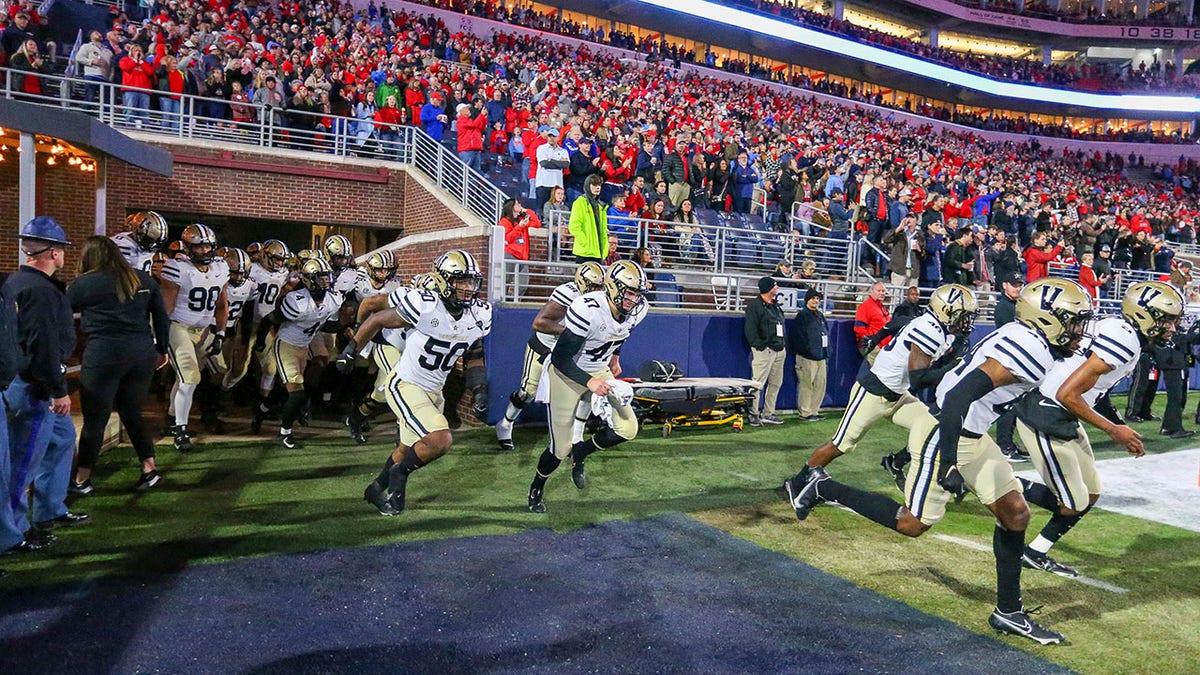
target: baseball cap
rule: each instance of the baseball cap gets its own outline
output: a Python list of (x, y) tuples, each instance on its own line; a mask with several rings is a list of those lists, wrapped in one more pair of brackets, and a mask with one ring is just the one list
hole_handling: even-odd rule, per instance
[(1012, 272), (1002, 276), (1001, 281), (1003, 283), (1007, 283), (1016, 286), (1023, 286), (1025, 283), (1025, 278), (1018, 272)]
[(1100, 251), (1106, 251), (1111, 252), (1111, 246), (1107, 244), (1105, 244), (1101, 246)]

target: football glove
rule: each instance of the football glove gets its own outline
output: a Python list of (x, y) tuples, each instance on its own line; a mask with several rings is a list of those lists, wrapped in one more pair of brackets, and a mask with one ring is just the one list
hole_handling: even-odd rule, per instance
[(335, 361), (335, 367), (340, 374), (347, 374), (352, 371), (358, 349), (354, 341), (350, 340)]
[(487, 422), (489, 390), (488, 385), (485, 383), (475, 388), (472, 409), (472, 414), (481, 422)]
[(954, 496), (956, 503), (961, 503), (968, 491), (963, 477), (955, 465), (950, 465), (939, 470), (938, 484), (949, 493)]
[(210, 356), (215, 356), (221, 353), (225, 336), (223, 331), (218, 331), (213, 333), (213, 338), (210, 344), (206, 350), (206, 354)]

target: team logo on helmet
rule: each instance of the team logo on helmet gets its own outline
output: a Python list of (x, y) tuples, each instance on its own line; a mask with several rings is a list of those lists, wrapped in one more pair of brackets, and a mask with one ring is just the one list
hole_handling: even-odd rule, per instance
[(627, 260), (616, 261), (605, 274), (605, 290), (608, 298), (617, 311), (618, 318), (622, 320), (645, 302), (645, 294), (648, 289), (648, 282), (645, 272), (637, 263)]
[(154, 252), (158, 250), (168, 241), (168, 227), (166, 221), (159, 213), (152, 211), (141, 211), (128, 215), (125, 222), (127, 230), (132, 233), (134, 240), (144, 252)]
[(1058, 278), (1044, 278), (1027, 284), (1021, 291), (1016, 304), (1016, 316), (1018, 321), (1042, 334), (1053, 347), (1067, 347), (1072, 341), (1082, 337), (1084, 326), (1094, 315), (1090, 297), (1077, 282)]
[(580, 264), (577, 268), (574, 275), (574, 281), (576, 286), (580, 292), (585, 293), (602, 289), (604, 287), (605, 277), (604, 269), (599, 263), (592, 261)]
[(368, 258), (366, 263), (371, 275), (376, 282), (381, 283), (386, 282), (394, 276), (396, 269), (396, 263), (393, 252), (389, 250), (380, 250), (372, 253)]
[(353, 252), (351, 243), (349, 239), (343, 235), (333, 235), (325, 239), (323, 248), (325, 255), (335, 269), (339, 270), (346, 267), (353, 256)]
[(957, 335), (966, 335), (970, 333), (978, 313), (978, 302), (974, 291), (966, 286), (955, 284), (948, 284), (940, 287), (930, 296), (929, 309), (936, 319), (951, 333)]
[(1160, 339), (1169, 335), (1173, 330), (1173, 326), (1182, 315), (1184, 304), (1182, 296), (1174, 287), (1160, 281), (1146, 281), (1132, 284), (1127, 288), (1122, 303), (1122, 314), (1137, 330), (1140, 334), (1150, 339)]

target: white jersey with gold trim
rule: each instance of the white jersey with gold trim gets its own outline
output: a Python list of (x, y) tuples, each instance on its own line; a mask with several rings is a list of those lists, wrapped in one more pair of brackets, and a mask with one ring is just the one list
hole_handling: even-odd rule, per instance
[(870, 370), (883, 385), (897, 394), (904, 394), (910, 387), (910, 374), (908, 363), (912, 346), (917, 346), (921, 351), (930, 356), (932, 362), (936, 361), (948, 352), (954, 344), (954, 336), (949, 334), (938, 320), (931, 314), (927, 312), (909, 321), (878, 355)]
[(1042, 395), (1056, 403), (1058, 391), (1069, 377), (1093, 354), (1097, 356), (1114, 370), (1101, 375), (1092, 389), (1082, 395), (1089, 407), (1093, 407), (1099, 398), (1135, 369), (1142, 350), (1140, 339), (1135, 329), (1121, 317), (1106, 317), (1090, 323), (1080, 350), (1064, 360), (1054, 362), (1038, 390)]
[(154, 254), (143, 250), (136, 240), (131, 232), (123, 232), (113, 236), (112, 240), (117, 246), (125, 260), (136, 270), (150, 272)]
[[(573, 280), (559, 285), (555, 288), (550, 297), (551, 300), (565, 307), (570, 307), (571, 303), (582, 294)], [(536, 337), (543, 345), (552, 350), (558, 341), (558, 336), (537, 332), (535, 331)], [(564, 314), (564, 319), (559, 321), (561, 326), (566, 319)]]
[(285, 267), (281, 267), (278, 271), (272, 272), (268, 270), (259, 263), (255, 262), (251, 266), (249, 274), (250, 282), (254, 285), (256, 292), (254, 300), (256, 308), (255, 312), (257, 317), (262, 318), (274, 311), (283, 287), (287, 285), (290, 273)]
[[(354, 267), (346, 267), (335, 274), (332, 285), (332, 289), (342, 294), (344, 299), (349, 299), (351, 293), (356, 292), (357, 288), (359, 269)], [(359, 296), (360, 301), (363, 296)]]
[(216, 259), (202, 271), (189, 259), (181, 260), (177, 259), (168, 261), (163, 266), (162, 279), (180, 286), (174, 308), (168, 308), (171, 320), (190, 327), (206, 327), (214, 324), (217, 301), (221, 291), (227, 284), (229, 276), (228, 265), (222, 260)]
[(248, 303), (257, 290), (251, 282), (247, 281), (243, 281), (240, 285), (235, 286), (230, 283), (226, 284), (226, 292), (229, 308), (229, 312), (226, 327), (227, 332), (231, 332), (236, 325)]
[(325, 323), (331, 320), (336, 320), (343, 301), (343, 295), (335, 291), (327, 291), (324, 298), (318, 303), (307, 288), (301, 288), (285, 295), (280, 302), (279, 309), (285, 321), (279, 328), (277, 335), (278, 339), (290, 345), (298, 347), (307, 346)]
[(1017, 378), (1017, 382), (996, 388), (970, 405), (962, 430), (981, 435), (985, 434), (1000, 415), (1022, 394), (1040, 385), (1055, 360), (1046, 339), (1031, 328), (1015, 321), (998, 328), (978, 343), (958, 366), (944, 376), (936, 391), (936, 399), (939, 407), (944, 407), (947, 394), (968, 374), (990, 358), (998, 362)]
[(394, 310), (412, 327), (407, 329), (404, 349), (396, 370), (401, 380), (418, 386), (428, 392), (440, 392), (444, 386), (448, 373), (473, 344), (491, 331), (492, 311), (488, 302), (476, 300), (467, 306), (459, 318), (453, 318), (442, 299), (427, 290), (413, 288), (401, 296)]
[(584, 344), (575, 358), (577, 366), (585, 372), (591, 373), (607, 369), (611, 358), (628, 338), (633, 328), (645, 318), (649, 308), (649, 302), (644, 302), (626, 317), (624, 321), (619, 321), (613, 317), (606, 291), (596, 291), (580, 295), (571, 302), (564, 320), (566, 329), (584, 338)]

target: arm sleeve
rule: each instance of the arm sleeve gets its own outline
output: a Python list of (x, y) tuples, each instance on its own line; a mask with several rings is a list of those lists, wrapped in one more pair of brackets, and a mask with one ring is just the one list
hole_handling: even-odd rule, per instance
[(945, 405), (942, 409), (939, 417), (940, 427), (939, 448), (941, 467), (939, 475), (944, 475), (946, 470), (957, 462), (957, 448), (965, 418), (970, 406), (973, 402), (982, 398), (994, 388), (990, 377), (983, 371), (977, 368), (965, 376), (945, 397)]
[(576, 383), (586, 386), (590, 379), (590, 375), (577, 366), (574, 357), (583, 347), (585, 340), (584, 336), (579, 335), (568, 328), (560, 336), (551, 355), (551, 363), (561, 373)]

